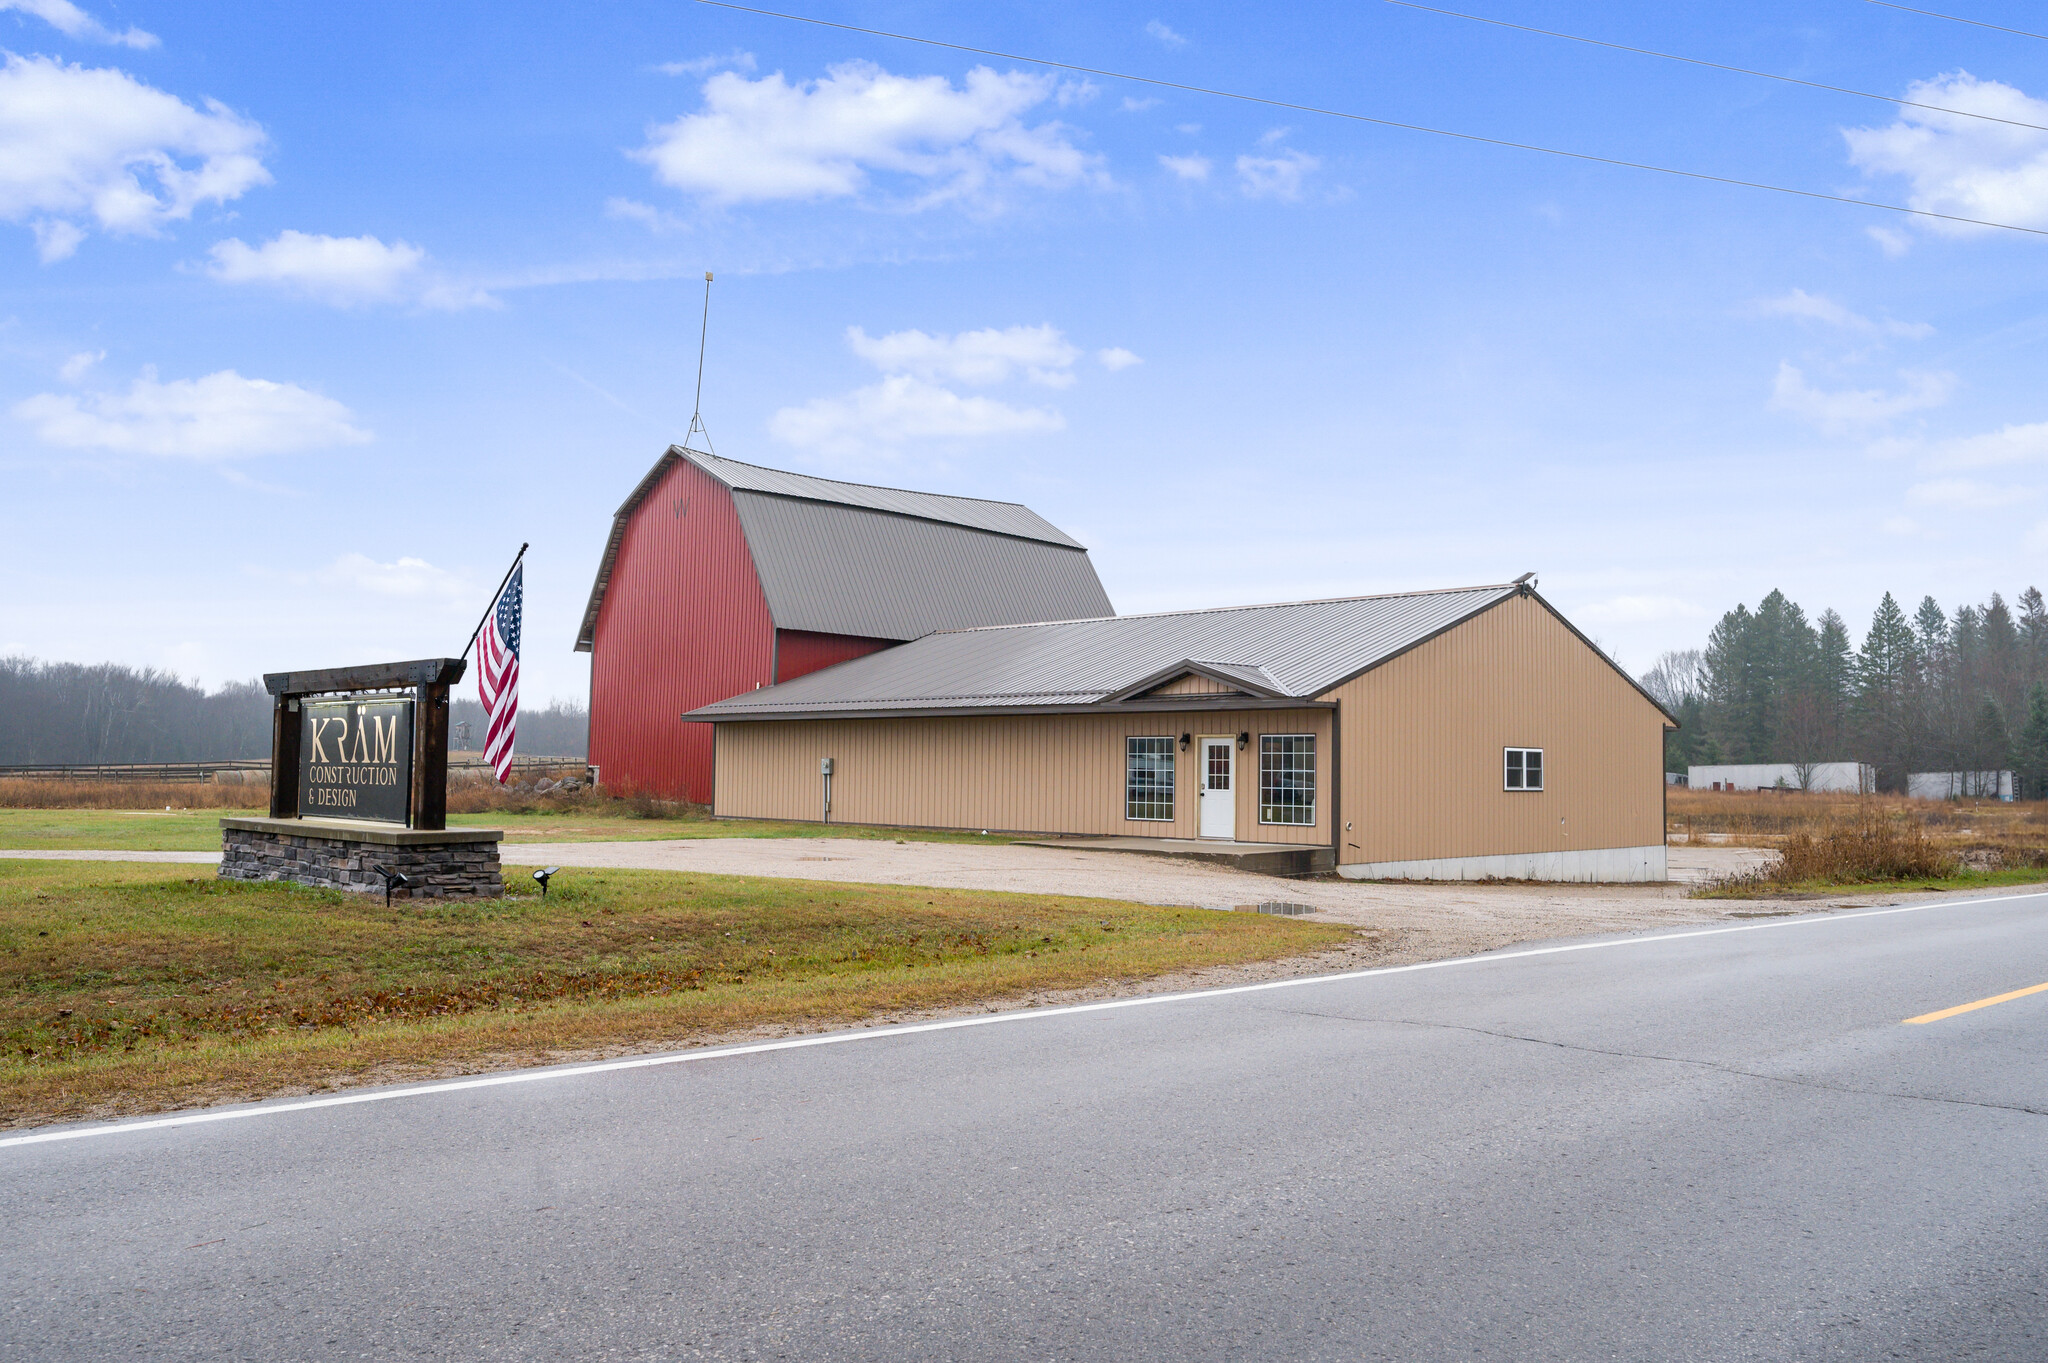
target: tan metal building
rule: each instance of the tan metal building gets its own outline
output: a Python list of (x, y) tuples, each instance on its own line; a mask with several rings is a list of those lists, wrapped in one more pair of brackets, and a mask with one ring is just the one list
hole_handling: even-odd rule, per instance
[(689, 712), (684, 720), (714, 723), (714, 812), (720, 816), (1093, 836), (1124, 836), (1315, 847), (1317, 863), (1356, 878), (1636, 881), (1665, 879), (1663, 733), (1676, 721), (1523, 580), (1513, 584), (1312, 602), (948, 631)]

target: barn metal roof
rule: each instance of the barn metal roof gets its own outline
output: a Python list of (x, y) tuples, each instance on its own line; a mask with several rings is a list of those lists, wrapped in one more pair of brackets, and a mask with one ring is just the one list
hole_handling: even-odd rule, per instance
[(752, 492), (850, 507), (859, 507), (1057, 545), (1070, 549), (1084, 549), (1082, 545), (1021, 504), (857, 484), (757, 466), (678, 447), (674, 450), (737, 492)]
[(918, 638), (940, 628), (1103, 616), (1114, 611), (1084, 550), (879, 510), (735, 490), (736, 506), (772, 616), (779, 628), (901, 640)]
[(938, 629), (1114, 614), (1083, 546), (1023, 505), (857, 484), (766, 468), (672, 445), (616, 512), (575, 646), (578, 652), (592, 649), (597, 619), (630, 518), (676, 461), (686, 460), (730, 488), (776, 628), (899, 640), (914, 639)]
[[(1110, 702), (1150, 679), (1167, 681), (1174, 666), (1200, 659), (1206, 672), (1237, 671), (1245, 680), (1262, 679), (1267, 699), (1307, 700), (1526, 589), (1508, 584), (1368, 597), (945, 631), (786, 682), (708, 705), (682, 717), (692, 720), (770, 719), (1092, 706)], [(1225, 703), (1226, 697), (1173, 698), (1191, 704)], [(1157, 707), (1157, 700), (1131, 702)]]

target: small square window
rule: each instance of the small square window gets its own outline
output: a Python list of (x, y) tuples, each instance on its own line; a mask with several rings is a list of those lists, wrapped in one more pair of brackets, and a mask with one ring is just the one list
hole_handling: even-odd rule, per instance
[(1540, 791), (1544, 790), (1543, 773), (1543, 750), (1534, 748), (1511, 748), (1504, 749), (1504, 789), (1510, 791)]

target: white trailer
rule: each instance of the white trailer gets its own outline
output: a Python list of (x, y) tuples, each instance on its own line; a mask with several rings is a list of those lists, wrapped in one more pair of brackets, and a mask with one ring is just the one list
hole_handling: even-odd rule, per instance
[(1966, 798), (1985, 798), (2009, 801), (2015, 800), (2014, 773), (2009, 770), (1991, 771), (1923, 772), (1908, 774), (1908, 795), (1912, 798), (1936, 800)]
[(1851, 762), (1808, 763), (1693, 765), (1688, 772), (1688, 787), (1693, 790), (1751, 791), (1773, 789), (1833, 793), (1870, 794), (1876, 791), (1876, 769), (1871, 765)]

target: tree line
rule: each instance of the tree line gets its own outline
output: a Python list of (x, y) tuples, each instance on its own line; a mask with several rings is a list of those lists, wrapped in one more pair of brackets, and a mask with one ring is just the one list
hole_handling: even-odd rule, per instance
[(2027, 798), (2048, 798), (2048, 608), (2039, 589), (2028, 587), (2011, 607), (1996, 591), (1982, 605), (1964, 604), (1950, 614), (1928, 595), (1910, 617), (1887, 591), (1858, 646), (1842, 616), (1830, 608), (1813, 617), (1776, 589), (1751, 610), (1740, 603), (1719, 620), (1702, 649), (1668, 652), (1640, 680), (1683, 725), (1667, 737), (1667, 770), (1682, 772), (1694, 764), (1864, 762), (1876, 768), (1879, 790), (1903, 792), (1910, 771), (2014, 771)]
[[(270, 754), (272, 701), (259, 680), (228, 683), (211, 692), (162, 670), (111, 664), (48, 663), (25, 657), (0, 658), (0, 765), (198, 762), (267, 758)], [(516, 749), (527, 755), (583, 758), (587, 751), (587, 712), (580, 703), (558, 701), (545, 707), (521, 709)], [(481, 749), (485, 727), (483, 708), (473, 699), (456, 699), (451, 706), (451, 724), (469, 723), (470, 748)]]

